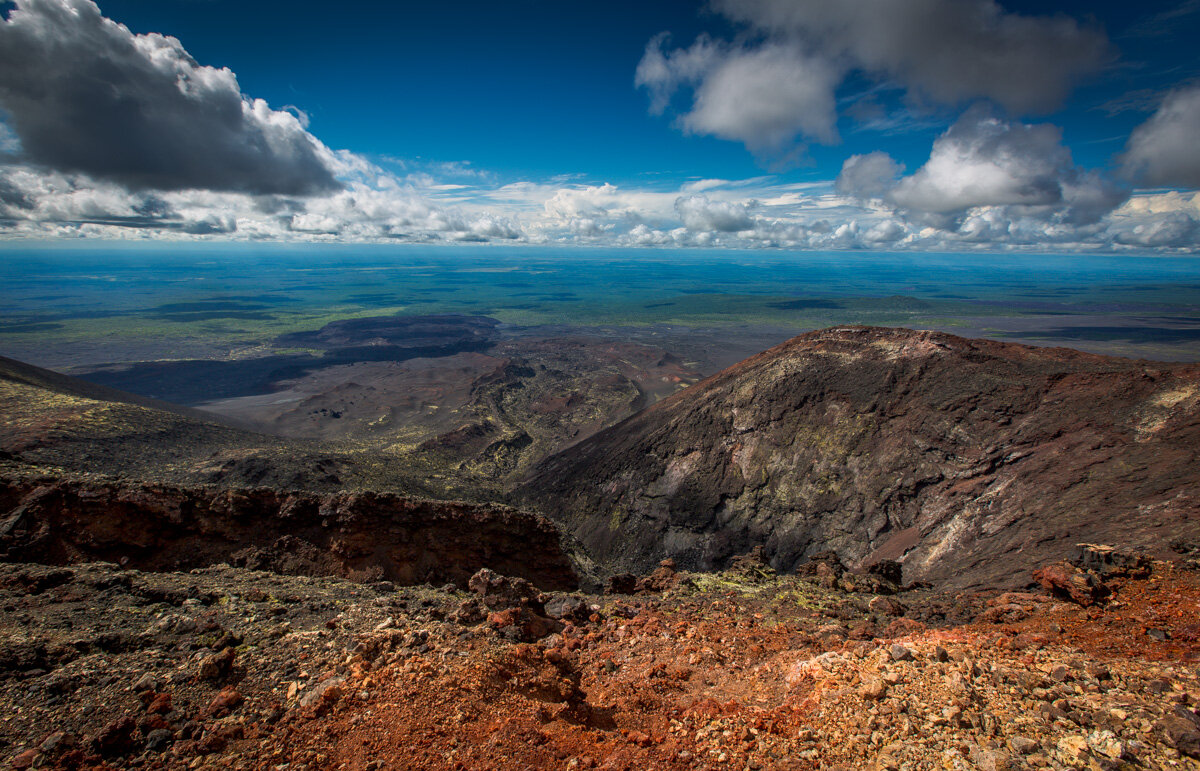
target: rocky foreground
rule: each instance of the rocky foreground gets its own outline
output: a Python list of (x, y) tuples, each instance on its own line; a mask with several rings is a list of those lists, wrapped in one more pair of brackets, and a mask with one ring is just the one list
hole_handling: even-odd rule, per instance
[(327, 577), (288, 576), (224, 566), (171, 573), (140, 572), (105, 563), (59, 566), (0, 564), (0, 754), (12, 768), (482, 769), (539, 768), (669, 769), (1200, 768), (1200, 550), (1178, 543), (1173, 561), (1158, 561), (1089, 546), (1039, 570), (1031, 592), (940, 594), (919, 586), (899, 586), (897, 564), (882, 562), (865, 574), (849, 573), (833, 554), (819, 555), (796, 575), (779, 576), (753, 555), (718, 574), (679, 573), (669, 562), (644, 577), (616, 576), (605, 594), (542, 592), (525, 581), (482, 569), (463, 585), (404, 587)]

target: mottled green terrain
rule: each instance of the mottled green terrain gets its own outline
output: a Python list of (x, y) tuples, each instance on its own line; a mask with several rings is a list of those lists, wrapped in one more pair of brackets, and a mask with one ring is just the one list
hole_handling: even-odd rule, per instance
[(315, 353), (285, 336), (317, 330), (332, 322), (392, 315), (466, 314), (498, 319), (507, 335), (581, 333), (654, 344), (698, 362), (707, 374), (801, 332), (846, 323), (940, 329), (962, 334), (1077, 347), (1095, 352), (1167, 360), (1200, 360), (1200, 262), (1196, 258), (1068, 255), (814, 253), (428, 247), (304, 247), (171, 245), (120, 249), (5, 247), (0, 262), (4, 301), (0, 309), (0, 354), (74, 374), (114, 365), (161, 360), (240, 360)]

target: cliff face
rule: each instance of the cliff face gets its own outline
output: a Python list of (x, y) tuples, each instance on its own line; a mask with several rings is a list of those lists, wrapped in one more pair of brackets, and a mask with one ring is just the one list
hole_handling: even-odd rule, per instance
[(667, 555), (690, 568), (709, 570), (761, 543), (775, 568), (789, 571), (815, 552), (833, 549), (848, 561), (903, 560), (905, 580), (927, 580), (950, 586), (1023, 583), (1031, 566), (1059, 554), (1064, 542), (1101, 541), (1159, 550), (1174, 538), (1200, 536), (1200, 368), (1135, 361), (899, 329), (841, 327), (803, 335), (710, 378), (541, 463), (516, 494), (518, 499), (542, 509), (582, 542), (594, 558), (610, 569), (643, 570)]
[(389, 494), (364, 493), (321, 495), (265, 489), (221, 490), (137, 483), (44, 478), (0, 480), (0, 561), (64, 564), (101, 560), (147, 571), (184, 570), (222, 563), (289, 574), (339, 576), (362, 580), (387, 580), (407, 584), (455, 582), (462, 586), (481, 567), (528, 579), (543, 589), (569, 589), (579, 582), (556, 529), (546, 518), (503, 507), (420, 500)]

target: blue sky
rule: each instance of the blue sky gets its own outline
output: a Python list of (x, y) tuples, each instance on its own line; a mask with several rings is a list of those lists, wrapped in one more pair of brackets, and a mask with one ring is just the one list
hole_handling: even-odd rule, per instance
[(812, 0), (765, 0), (581, 4), (556, 1), (330, 4), (204, 0), (22, 0), (6, 4), (0, 33), (0, 238), (502, 241), (614, 245), (993, 250), (1194, 251), (1200, 246), (1200, 157), (1190, 137), (1200, 136), (1199, 0), (1136, 4), (996, 2), (989, 0), (852, 0), (832, 6)]
[[(634, 73), (650, 38), (664, 31), (683, 44), (704, 32), (733, 35), (735, 27), (697, 2), (617, 2), (592, 5), (556, 2), (367, 3), (331, 10), (327, 3), (211, 0), (108, 0), (100, 8), (135, 32), (159, 32), (177, 37), (200, 63), (233, 69), (246, 93), (278, 106), (293, 104), (308, 112), (313, 133), (330, 146), (380, 156), (463, 162), (515, 176), (542, 178), (562, 174), (582, 174), (613, 183), (632, 182), (649, 176), (747, 178), (764, 172), (761, 164), (741, 146), (707, 136), (688, 136), (673, 128), (671, 120), (648, 115), (646, 92), (634, 87)], [(1078, 162), (1091, 167), (1108, 165), (1134, 127), (1149, 115), (1145, 108), (1109, 115), (1102, 106), (1138, 89), (1161, 90), (1200, 75), (1200, 60), (1193, 47), (1200, 34), (1200, 7), (1158, 27), (1163, 34), (1137, 34), (1137, 27), (1180, 3), (1025, 3), (1005, 3), (1010, 10), (1036, 15), (1054, 11), (1100, 21), (1118, 49), (1119, 60), (1083, 81), (1061, 109), (1032, 116), (1062, 125)], [(842, 116), (844, 142), (836, 146), (811, 148), (815, 163), (791, 170), (789, 178), (813, 180), (833, 178), (847, 155), (885, 149), (914, 167), (927, 157), (932, 139), (949, 125), (955, 111), (928, 114), (929, 128), (886, 134), (856, 127), (853, 118)], [(841, 96), (848, 97), (867, 84), (847, 84)]]
[(705, 28), (695, 2), (614, 3), (590, 6), (563, 2), (367, 3), (330, 13), (328, 4), (178, 0), (152, 4), (136, 1), (103, 4), (104, 10), (136, 31), (157, 31), (178, 36), (203, 63), (231, 67), (247, 93), (267, 99), (272, 105), (295, 104), (310, 114), (312, 131), (330, 146), (382, 157), (462, 162), (520, 178), (546, 178), (563, 174), (582, 174), (617, 183), (659, 174), (722, 176), (752, 176), (761, 172), (742, 149), (717, 140), (686, 140), (666, 122), (648, 116), (646, 96), (633, 87), (634, 71), (650, 37), (670, 28), (693, 37)]

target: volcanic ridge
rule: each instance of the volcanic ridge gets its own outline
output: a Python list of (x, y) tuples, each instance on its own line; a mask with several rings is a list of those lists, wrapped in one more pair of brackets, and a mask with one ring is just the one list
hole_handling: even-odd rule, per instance
[[(369, 356), (281, 370), (264, 388), (293, 400), (231, 397), (227, 416), (162, 403), (2, 359), (0, 368), (0, 754), (12, 768), (681, 769), (1200, 768), (1200, 365), (1137, 361), (902, 329), (839, 327), (805, 334), (703, 380), (664, 350), (583, 339), (498, 341), (487, 319), (439, 316), (430, 321), (350, 321), (291, 337), (290, 344), (350, 350), (371, 335)], [(449, 348), (439, 342), (446, 327), (462, 333)], [(350, 372), (353, 389), (333, 382)]]

